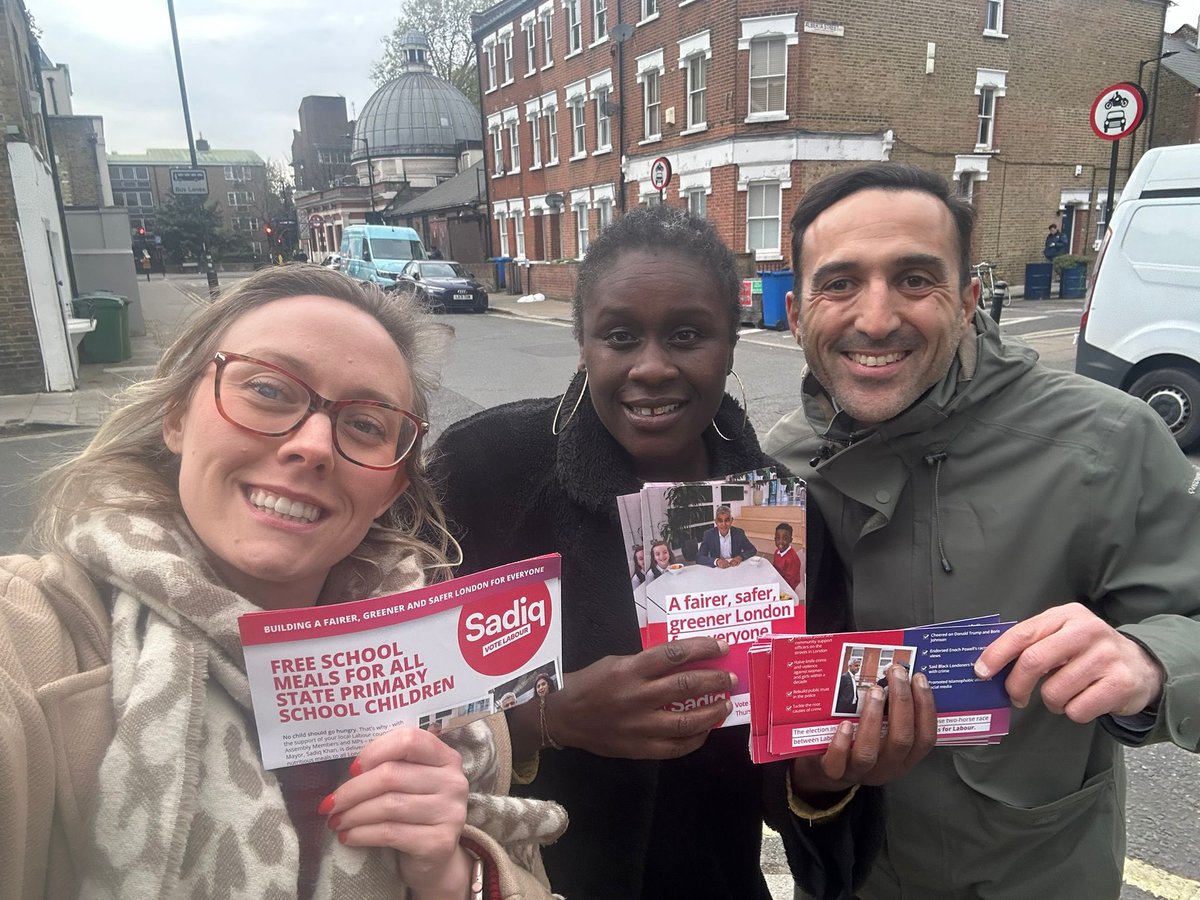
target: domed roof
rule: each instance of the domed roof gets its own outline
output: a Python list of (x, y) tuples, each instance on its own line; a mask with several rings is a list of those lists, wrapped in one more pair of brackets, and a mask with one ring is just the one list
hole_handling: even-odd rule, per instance
[[(481, 145), (482, 135), (479, 111), (463, 93), (446, 81), (427, 71), (406, 71), (377, 90), (363, 107), (355, 125), (354, 138), (367, 138), (371, 157), (442, 155), (455, 155), (461, 152), (463, 141)], [(353, 159), (365, 159), (366, 153), (361, 141), (354, 140)]]

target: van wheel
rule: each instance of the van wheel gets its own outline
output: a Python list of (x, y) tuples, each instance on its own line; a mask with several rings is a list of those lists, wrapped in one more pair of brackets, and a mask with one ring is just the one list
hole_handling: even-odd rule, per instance
[(1200, 439), (1200, 380), (1190, 371), (1177, 368), (1161, 368), (1148, 373), (1137, 380), (1130, 389), (1130, 394), (1147, 402), (1163, 418), (1180, 446), (1186, 450)]

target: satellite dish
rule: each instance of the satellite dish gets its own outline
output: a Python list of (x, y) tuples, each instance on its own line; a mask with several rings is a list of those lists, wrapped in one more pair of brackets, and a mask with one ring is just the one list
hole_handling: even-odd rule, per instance
[(612, 26), (610, 30), (610, 34), (614, 41), (620, 43), (629, 40), (632, 36), (635, 30), (633, 25), (629, 23), (619, 23)]
[(609, 101), (605, 101), (602, 105), (602, 111), (604, 115), (610, 117), (617, 116), (621, 113), (621, 108), (620, 104)]
[(545, 202), (549, 208), (556, 211), (562, 209), (564, 205), (564, 198), (562, 193), (555, 192), (553, 193), (548, 193), (545, 197)]

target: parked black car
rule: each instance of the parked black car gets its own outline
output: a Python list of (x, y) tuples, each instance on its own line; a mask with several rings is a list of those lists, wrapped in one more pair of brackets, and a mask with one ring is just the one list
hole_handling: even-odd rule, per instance
[(415, 295), (419, 301), (433, 311), (447, 311), (458, 310), (482, 312), (488, 310), (488, 295), (482, 284), (467, 270), (456, 262), (424, 259), (412, 261), (403, 268), (392, 290)]

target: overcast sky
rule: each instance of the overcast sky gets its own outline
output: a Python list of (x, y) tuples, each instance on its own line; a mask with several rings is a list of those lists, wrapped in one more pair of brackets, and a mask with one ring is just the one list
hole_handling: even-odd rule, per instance
[[(307, 94), (345, 95), (351, 117), (375, 90), (369, 78), (370, 64), (382, 54), (381, 38), (390, 31), (403, 4), (390, 0), (174, 0), (194, 134), (206, 137), (215, 149), (252, 149), (264, 157), (287, 160), (300, 99)], [(52, 61), (70, 66), (75, 114), (103, 115), (109, 152), (141, 152), (150, 147), (186, 147), (166, 0), (25, 0), (43, 33), (43, 47)], [(1168, 12), (1167, 30), (1198, 21), (1200, 0), (1182, 0)]]

